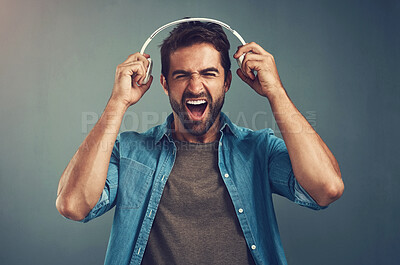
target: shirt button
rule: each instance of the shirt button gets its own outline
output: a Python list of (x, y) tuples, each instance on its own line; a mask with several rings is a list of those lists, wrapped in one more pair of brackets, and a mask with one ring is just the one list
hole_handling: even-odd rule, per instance
[(230, 177), (228, 176), (230, 175), (226, 173), (224, 176), (226, 178)]
[(256, 248), (256, 245), (252, 245), (251, 248), (253, 250), (257, 249)]
[(222, 146), (222, 142), (220, 142), (219, 145)]
[(241, 208), (239, 208), (238, 211), (239, 213), (243, 213), (244, 210)]

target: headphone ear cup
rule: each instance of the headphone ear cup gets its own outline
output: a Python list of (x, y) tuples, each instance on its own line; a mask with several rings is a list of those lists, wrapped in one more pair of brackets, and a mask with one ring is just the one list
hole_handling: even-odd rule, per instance
[(239, 67), (241, 69), (244, 58), (245, 57), (245, 53), (243, 54), (237, 59), (236, 60)]
[(146, 75), (143, 81), (142, 80), (142, 84), (147, 84), (150, 78), (152, 71), (153, 63), (151, 59), (152, 58), (147, 58), (147, 59), (149, 62), (148, 69), (147, 67)]
[[(242, 63), (243, 65), (244, 58), (246, 54), (245, 52), (244, 54), (243, 54), (237, 59), (236, 60), (240, 70), (242, 71), (243, 74), (244, 72), (242, 69)], [(253, 70), (251, 70), (255, 76), (257, 75), (255, 71)], [(251, 53), (250, 51), (249, 53)]]

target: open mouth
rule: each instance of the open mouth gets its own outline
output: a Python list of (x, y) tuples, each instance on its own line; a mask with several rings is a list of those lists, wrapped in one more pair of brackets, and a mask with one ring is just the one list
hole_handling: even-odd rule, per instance
[(194, 120), (198, 120), (202, 119), (208, 104), (206, 100), (202, 99), (199, 99), (195, 100), (189, 100), (186, 102), (186, 106), (189, 111), (190, 115)]

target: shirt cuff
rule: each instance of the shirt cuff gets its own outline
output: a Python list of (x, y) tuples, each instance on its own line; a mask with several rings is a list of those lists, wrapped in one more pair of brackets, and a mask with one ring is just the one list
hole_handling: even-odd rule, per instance
[(329, 206), (322, 206), (318, 205), (315, 201), (307, 192), (298, 182), (295, 177), (294, 179), (294, 193), (295, 197), (294, 202), (298, 204), (315, 210), (319, 210), (327, 208)]
[(98, 210), (100, 209), (109, 203), (109, 198), (106, 191), (103, 189), (102, 193), (98, 202), (97, 203), (88, 214), (85, 218), (77, 222), (80, 222), (85, 223), (93, 219), (98, 216)]

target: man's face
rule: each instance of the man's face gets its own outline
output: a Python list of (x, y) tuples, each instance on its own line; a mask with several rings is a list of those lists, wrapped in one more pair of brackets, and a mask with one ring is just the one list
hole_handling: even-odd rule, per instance
[(204, 135), (219, 117), (220, 112), (224, 102), (224, 97), (229, 88), (231, 79), (231, 73), (224, 82), (224, 70), (220, 61), (220, 54), (211, 44), (205, 43), (201, 43), (186, 47), (181, 48), (170, 54), (170, 65), (168, 77), (168, 84), (162, 76), (161, 80), (165, 91), (168, 94), (175, 118), (179, 118), (180, 125), (190, 133), (195, 136), (199, 136)]

